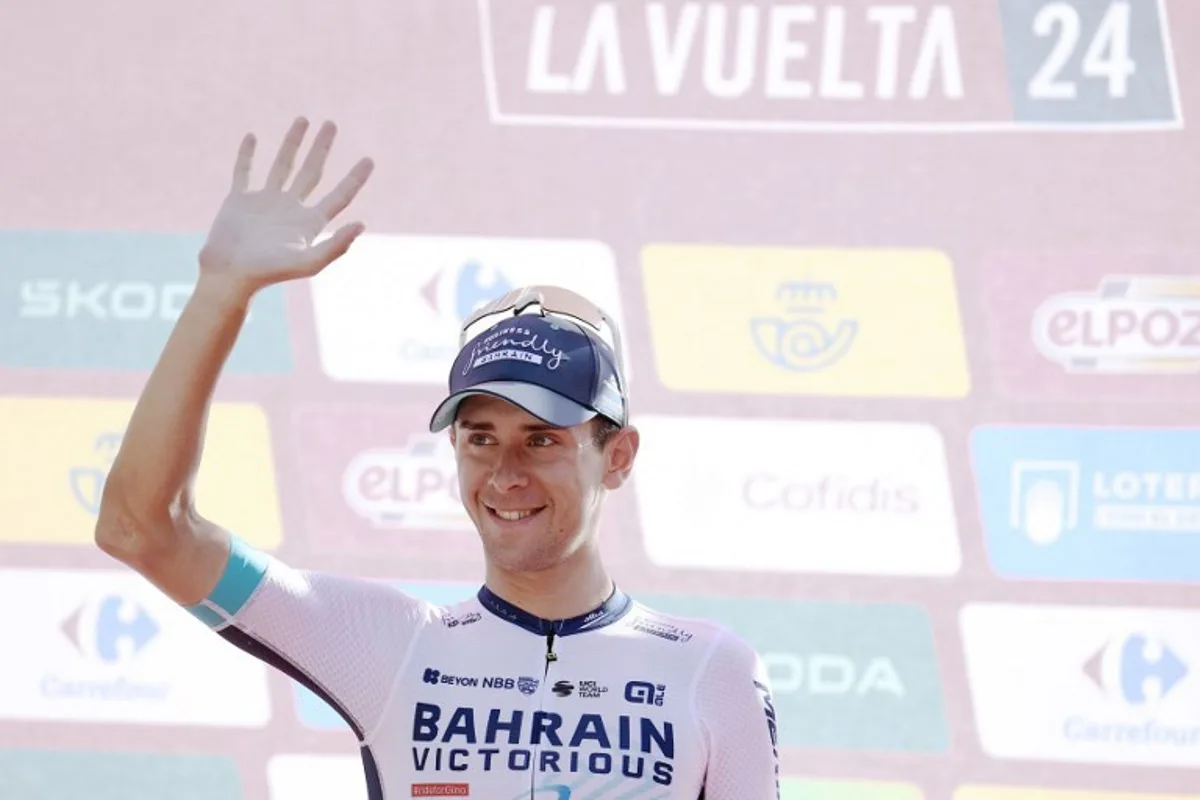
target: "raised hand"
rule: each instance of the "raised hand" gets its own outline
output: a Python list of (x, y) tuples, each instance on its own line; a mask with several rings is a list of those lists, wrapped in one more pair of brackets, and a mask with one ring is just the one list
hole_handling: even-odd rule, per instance
[(348, 207), (370, 176), (374, 165), (370, 158), (363, 158), (316, 204), (304, 205), (319, 183), (337, 131), (333, 122), (322, 124), (304, 161), (291, 184), (286, 185), (293, 172), (295, 160), (309, 124), (303, 117), (295, 119), (284, 139), (261, 190), (249, 190), (249, 178), (256, 142), (254, 134), (247, 134), (240, 145), (233, 172), (231, 188), (215, 218), (199, 257), (201, 277), (225, 279), (249, 295), (266, 285), (313, 276), (344, 254), (364, 228), (362, 222), (347, 223), (318, 244), (313, 244), (329, 223)]

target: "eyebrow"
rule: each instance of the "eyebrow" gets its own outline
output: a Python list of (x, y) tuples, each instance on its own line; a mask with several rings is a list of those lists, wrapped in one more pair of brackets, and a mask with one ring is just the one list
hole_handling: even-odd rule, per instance
[[(469, 419), (465, 419), (459, 418), (458, 425), (462, 428), (468, 430), (490, 432), (495, 431), (495, 425), (489, 422), (474, 421)], [(555, 426), (542, 423), (536, 424), (526, 424), (521, 426), (521, 430), (525, 432), (540, 432), (561, 431), (562, 429)]]

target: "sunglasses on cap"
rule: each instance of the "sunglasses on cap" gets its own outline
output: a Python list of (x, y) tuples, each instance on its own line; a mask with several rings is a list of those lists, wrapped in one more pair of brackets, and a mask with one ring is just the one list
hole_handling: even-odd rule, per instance
[(474, 335), (495, 323), (493, 319), (484, 324), (479, 324), (487, 318), (503, 314), (515, 316), (525, 313), (530, 306), (536, 305), (540, 314), (544, 317), (548, 315), (560, 316), (585, 325), (592, 329), (603, 342), (606, 328), (609, 336), (608, 343), (613, 351), (621, 390), (625, 389), (623, 351), (619, 328), (605, 311), (579, 294), (558, 286), (537, 285), (515, 289), (481, 307), (466, 318), (460, 330), (459, 347), (463, 347)]

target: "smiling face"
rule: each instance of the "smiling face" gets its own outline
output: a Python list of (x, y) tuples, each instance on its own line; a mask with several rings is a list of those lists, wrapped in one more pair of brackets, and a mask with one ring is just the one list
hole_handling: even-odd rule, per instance
[(461, 498), (482, 539), (488, 562), (509, 573), (536, 572), (557, 566), (594, 541), (603, 499), (607, 491), (618, 488), (628, 476), (638, 447), (638, 432), (628, 427), (615, 433), (603, 446), (596, 442), (597, 423), (593, 421), (569, 428), (553, 428), (507, 401), (487, 396), (472, 396), (462, 403), (450, 432), (456, 455)]

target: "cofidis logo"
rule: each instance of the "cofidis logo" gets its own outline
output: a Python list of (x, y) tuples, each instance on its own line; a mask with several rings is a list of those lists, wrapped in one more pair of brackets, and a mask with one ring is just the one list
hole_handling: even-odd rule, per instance
[[(0, 462), (0, 541), (35, 542), (55, 544), (91, 544), (102, 491), (134, 404), (124, 400), (28, 397), (0, 397), (0, 452), (7, 454)], [(236, 530), (256, 546), (270, 550), (282, 541), (282, 525), (267, 420), (259, 406), (239, 403), (214, 403), (209, 418), (204, 456), (195, 488), (207, 515)]]
[(989, 557), (996, 572), (1014, 578), (1186, 581), (1200, 580), (1200, 429), (1064, 428), (1041, 426), (985, 426), (972, 431), (971, 448)]
[[(195, 234), (71, 231), (4, 231), (0, 233), (0, 365), (22, 367), (79, 368), (148, 370), (156, 363), (174, 325), (192, 293), (196, 278), (196, 259), (205, 237)], [(293, 367), (281, 287), (270, 287), (257, 294), (242, 332), (228, 360), (226, 370), (235, 373), (285, 373)]]
[(663, 384), (677, 391), (775, 394), (957, 398), (969, 393), (969, 379), (952, 264), (942, 253), (922, 250), (838, 250), (652, 245), (643, 250), (642, 259), (655, 357)]

